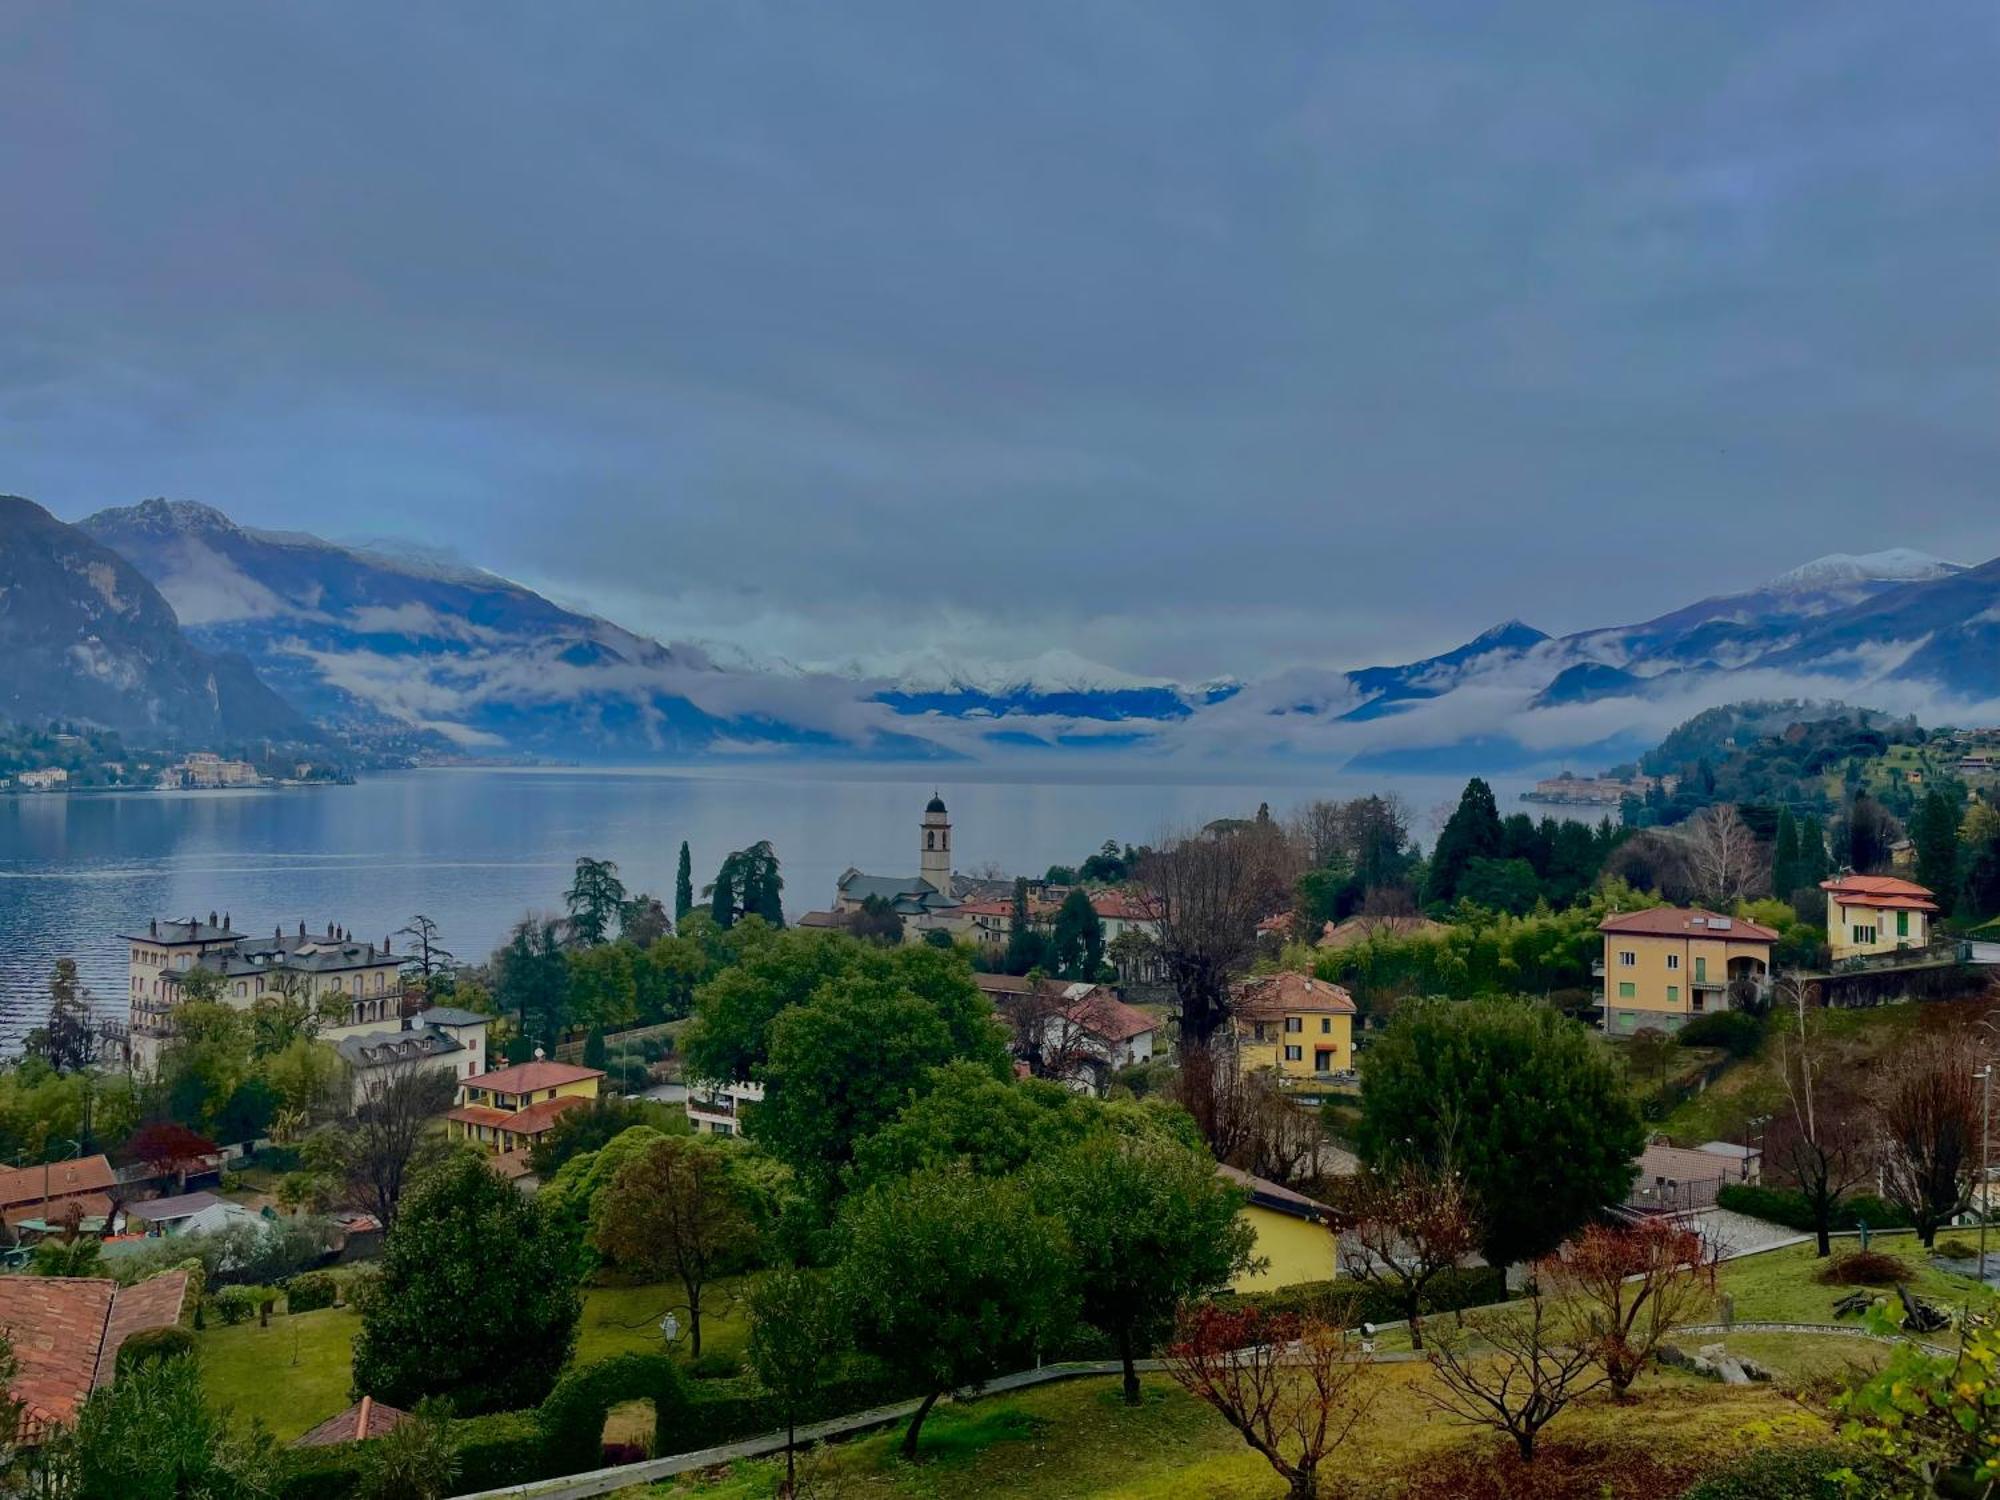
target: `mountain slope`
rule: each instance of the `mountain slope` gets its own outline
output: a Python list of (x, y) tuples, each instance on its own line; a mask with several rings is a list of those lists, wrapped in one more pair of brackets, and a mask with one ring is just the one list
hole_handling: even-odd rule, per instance
[(132, 735), (171, 737), (210, 745), (275, 736), (289, 739), (314, 736), (297, 712), (266, 686), (242, 657), (207, 654), (189, 642), (166, 598), (125, 558), (26, 499), (0, 496), (0, 716), (22, 721), (79, 720)]

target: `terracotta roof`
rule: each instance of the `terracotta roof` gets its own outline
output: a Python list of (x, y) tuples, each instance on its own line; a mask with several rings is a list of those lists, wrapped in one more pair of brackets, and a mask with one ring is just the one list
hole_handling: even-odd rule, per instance
[(45, 1196), (56, 1199), (92, 1192), (104, 1192), (116, 1186), (115, 1175), (106, 1157), (100, 1155), (16, 1169), (0, 1171), (0, 1209), (28, 1202), (39, 1204)]
[(485, 1089), (508, 1094), (519, 1095), (591, 1079), (601, 1079), (606, 1075), (600, 1070), (543, 1059), (512, 1066), (466, 1079), (461, 1087)]
[(1096, 987), (1070, 1008), (1069, 1015), (1074, 1023), (1093, 1034), (1112, 1042), (1123, 1042), (1158, 1029), (1158, 1022), (1149, 1014), (1121, 1001), (1102, 987)]
[(847, 920), (841, 913), (815, 910), (803, 913), (794, 925), (801, 928), (844, 929), (847, 925)]
[(1931, 890), (1915, 883), (1893, 877), (1845, 875), (1821, 883), (1821, 887), (1847, 905), (1858, 905), (1875, 909), (1935, 912), (1939, 910)]
[(1356, 1007), (1349, 992), (1340, 986), (1294, 972), (1243, 980), (1235, 988), (1235, 1010), (1238, 1015), (1251, 1020), (1272, 1019), (1295, 1013), (1355, 1014)]
[(9, 1390), (35, 1424), (68, 1424), (93, 1387), (110, 1383), (115, 1373), (117, 1349), (135, 1332), (177, 1324), (185, 1298), (188, 1274), (177, 1270), (122, 1290), (113, 1280), (96, 1278), (48, 1278), (23, 1275), (0, 1277), (0, 1326), (7, 1330), (19, 1367)]
[(1030, 993), (1034, 987), (1032, 981), (1025, 976), (1020, 976), (975, 972), (973, 976), (976, 988), (989, 995), (1015, 996)]
[(1324, 949), (1340, 949), (1354, 946), (1377, 937), (1404, 938), (1439, 935), (1449, 930), (1447, 925), (1424, 917), (1412, 915), (1354, 915), (1338, 923), (1327, 922), (1314, 946)]
[(516, 1134), (527, 1135), (538, 1135), (550, 1129), (562, 1114), (575, 1107), (589, 1107), (592, 1101), (578, 1096), (563, 1096), (555, 1099), (540, 1101), (507, 1117), (503, 1128)]
[(1091, 893), (1092, 908), (1100, 918), (1115, 919), (1138, 922), (1149, 922), (1157, 919), (1149, 896), (1125, 890), (1104, 890)]
[(1319, 1202), (1284, 1186), (1233, 1167), (1219, 1164), (1216, 1169), (1217, 1174), (1248, 1190), (1251, 1204), (1313, 1222), (1326, 1222), (1332, 1217), (1332, 1210)]
[(11, 1206), (0, 1212), (0, 1218), (10, 1228), (32, 1221), (44, 1220), (56, 1224), (65, 1219), (71, 1206), (76, 1206), (84, 1218), (109, 1218), (113, 1211), (113, 1201), (109, 1195), (102, 1193), (83, 1193), (53, 1198), (45, 1205), (39, 1198), (33, 1202)]
[(491, 1156), (488, 1164), (492, 1170), (504, 1179), (513, 1181), (532, 1175), (532, 1169), (528, 1161), (528, 1152), (524, 1147)]
[(327, 1446), (379, 1437), (411, 1418), (410, 1414), (364, 1396), (358, 1403), (327, 1419), (293, 1441), (292, 1447)]
[(1728, 941), (1775, 943), (1780, 936), (1775, 930), (1742, 919), (1729, 917), (1699, 908), (1660, 907), (1606, 918), (1599, 925), (1600, 932), (1640, 936), (1720, 938)]
[(446, 1120), (471, 1125), (493, 1127), (504, 1127), (515, 1118), (514, 1113), (484, 1105), (463, 1105), (450, 1110), (445, 1116)]

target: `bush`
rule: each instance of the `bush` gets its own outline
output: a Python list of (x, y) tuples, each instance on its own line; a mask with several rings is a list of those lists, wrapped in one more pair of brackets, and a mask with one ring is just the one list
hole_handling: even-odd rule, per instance
[(1835, 1257), (1817, 1273), (1815, 1280), (1825, 1285), (1858, 1286), (1886, 1286), (1907, 1282), (1912, 1274), (1908, 1265), (1898, 1257), (1874, 1250), (1856, 1250)]
[(1872, 1480), (1882, 1479), (1871, 1460), (1858, 1450), (1831, 1446), (1762, 1449), (1737, 1460), (1695, 1484), (1682, 1500), (1840, 1500), (1852, 1492), (1828, 1477), (1843, 1468), (1852, 1468), (1863, 1483), (1860, 1493), (1881, 1493)]
[(1940, 1241), (1934, 1247), (1932, 1253), (1938, 1257), (1950, 1260), (1978, 1260), (1980, 1252), (1976, 1244), (1962, 1240), (1953, 1238)]
[(1764, 1028), (1761, 1018), (1742, 1011), (1725, 1011), (1708, 1013), (1685, 1024), (1676, 1035), (1677, 1043), (1687, 1047), (1717, 1047), (1737, 1058), (1753, 1056), (1762, 1044)]
[(325, 1272), (310, 1272), (293, 1277), (284, 1287), (288, 1314), (296, 1314), (314, 1311), (333, 1306), (338, 1299), (339, 1283), (332, 1274)]
[(190, 1331), (177, 1325), (143, 1330), (126, 1338), (118, 1350), (115, 1363), (116, 1373), (122, 1377), (131, 1370), (145, 1364), (195, 1353), (195, 1341)]
[(220, 1287), (208, 1300), (209, 1309), (220, 1323), (229, 1326), (240, 1324), (255, 1316), (266, 1301), (275, 1300), (276, 1294), (271, 1288), (242, 1285)]
[(683, 1442), (688, 1400), (681, 1372), (669, 1355), (634, 1353), (614, 1356), (564, 1373), (537, 1413), (544, 1455), (561, 1472), (575, 1472), (599, 1465), (605, 1419), (611, 1407), (630, 1400), (651, 1399), (655, 1415), (655, 1450), (665, 1453), (701, 1445)]
[[(1804, 1197), (1796, 1191), (1741, 1184), (1728, 1184), (1718, 1190), (1717, 1206), (1807, 1233), (1814, 1231), (1812, 1215)], [(1910, 1228), (1910, 1219), (1901, 1209), (1876, 1196), (1863, 1194), (1847, 1198), (1836, 1210), (1832, 1227), (1839, 1230), (1854, 1230), (1864, 1223), (1873, 1229)]]
[(731, 1379), (743, 1374), (743, 1360), (734, 1354), (718, 1351), (709, 1351), (691, 1362), (688, 1372), (694, 1379), (705, 1380)]
[[(1344, 1314), (1344, 1321), (1355, 1327), (1362, 1323), (1395, 1323), (1405, 1315), (1395, 1290), (1343, 1278), (1330, 1281), (1303, 1283), (1264, 1292), (1244, 1293), (1235, 1298), (1236, 1303), (1270, 1313)], [(1504, 1272), (1488, 1267), (1450, 1269), (1438, 1275), (1427, 1287), (1422, 1312), (1429, 1315), (1497, 1304), (1508, 1300)]]

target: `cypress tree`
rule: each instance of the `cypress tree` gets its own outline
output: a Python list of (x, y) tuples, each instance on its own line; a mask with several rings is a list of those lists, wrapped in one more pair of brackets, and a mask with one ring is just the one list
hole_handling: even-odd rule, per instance
[(691, 854), (687, 841), (683, 840), (680, 847), (675, 887), (674, 912), (676, 926), (688, 916), (694, 906), (694, 896), (691, 872)]
[(1772, 866), (1772, 895), (1778, 899), (1787, 901), (1799, 886), (1800, 844), (1798, 827), (1789, 808), (1780, 811), (1774, 844)]

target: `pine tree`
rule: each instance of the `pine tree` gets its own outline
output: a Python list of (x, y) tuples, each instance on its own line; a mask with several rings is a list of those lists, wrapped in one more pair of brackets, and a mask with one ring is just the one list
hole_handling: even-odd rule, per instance
[(1789, 808), (1780, 811), (1774, 844), (1772, 867), (1772, 895), (1780, 900), (1788, 900), (1799, 885), (1800, 843), (1798, 826)]
[(1469, 780), (1457, 807), (1441, 832), (1434, 850), (1425, 890), (1427, 902), (1448, 905), (1457, 898), (1459, 884), (1468, 865), (1475, 858), (1498, 858), (1504, 842), (1504, 830), (1490, 784), (1479, 778)]
[(676, 929), (693, 909), (694, 896), (691, 872), (691, 854), (687, 841), (683, 840), (680, 847), (675, 887), (674, 908)]
[(1949, 799), (1936, 789), (1927, 793), (1918, 811), (1912, 832), (1916, 848), (1916, 881), (1934, 893), (1944, 913), (1950, 914), (1959, 888), (1959, 859), (1958, 818)]

